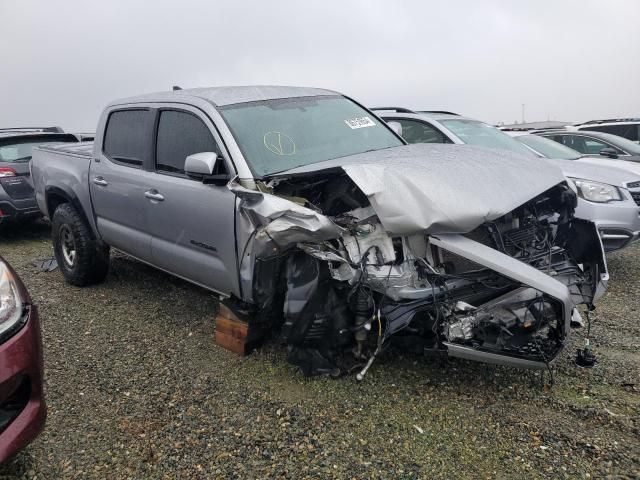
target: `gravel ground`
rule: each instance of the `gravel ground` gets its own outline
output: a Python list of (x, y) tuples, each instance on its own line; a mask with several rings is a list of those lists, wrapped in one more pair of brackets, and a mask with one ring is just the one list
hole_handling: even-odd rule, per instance
[(49, 415), (45, 431), (33, 444), (0, 470), (0, 478), (551, 478), (640, 478), (640, 327), (637, 320), (640, 307), (640, 282), (634, 277), (640, 269), (640, 244), (609, 257), (611, 287), (600, 305), (591, 334), (600, 365), (589, 371), (573, 365), (574, 350), (582, 345), (584, 331), (574, 331), (572, 343), (557, 364), (555, 386), (544, 386), (539, 373), (453, 360), (431, 360), (388, 353), (375, 364), (361, 385), (352, 376), (335, 380), (322, 378), (306, 379), (284, 361), (284, 352), (274, 344), (242, 359), (214, 345), (213, 332), (217, 301), (211, 294), (119, 255), (112, 259), (112, 270), (105, 284), (80, 290), (64, 283), (60, 272), (40, 273), (31, 262), (51, 256), (47, 227), (37, 224), (17, 232), (0, 234), (0, 253), (17, 269), (40, 308), (45, 349), (46, 387)]

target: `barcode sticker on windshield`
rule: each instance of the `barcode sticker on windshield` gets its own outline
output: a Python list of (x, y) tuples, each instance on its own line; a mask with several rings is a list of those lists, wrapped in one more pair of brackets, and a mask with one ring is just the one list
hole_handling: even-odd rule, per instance
[(374, 126), (376, 125), (369, 116), (361, 117), (350, 119), (345, 120), (345, 123), (352, 129), (356, 129)]

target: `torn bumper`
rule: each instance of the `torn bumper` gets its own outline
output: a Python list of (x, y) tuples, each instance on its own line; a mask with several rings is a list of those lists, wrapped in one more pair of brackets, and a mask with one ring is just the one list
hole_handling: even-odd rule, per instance
[[(561, 327), (561, 334), (566, 337), (570, 324), (572, 313), (575, 306), (570, 290), (566, 285), (542, 272), (526, 264), (508, 256), (500, 253), (491, 248), (469, 239), (461, 235), (441, 235), (432, 237), (431, 242), (439, 247), (477, 263), (531, 288), (540, 293), (547, 295), (561, 304), (560, 313), (562, 317), (559, 322)], [(536, 361), (513, 354), (497, 353), (459, 344), (452, 343), (447, 341), (445, 345), (449, 356), (484, 362), (523, 368), (543, 369), (547, 367), (547, 363), (553, 361), (555, 357), (543, 359)], [(562, 349), (558, 348), (556, 354)]]
[(26, 311), (26, 321), (19, 331), (6, 341), (0, 345), (0, 463), (4, 462), (35, 439), (44, 427), (46, 416), (46, 407), (43, 390), (43, 372), (42, 345), (39, 321), (36, 308), (30, 305)]

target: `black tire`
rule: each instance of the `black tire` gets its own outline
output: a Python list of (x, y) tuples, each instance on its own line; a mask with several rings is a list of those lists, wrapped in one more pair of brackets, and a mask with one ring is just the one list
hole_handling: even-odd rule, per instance
[(57, 207), (54, 213), (52, 221), (52, 241), (56, 260), (67, 282), (73, 285), (81, 287), (102, 282), (107, 275), (109, 267), (109, 247), (97, 240), (76, 209), (70, 203), (64, 203)]

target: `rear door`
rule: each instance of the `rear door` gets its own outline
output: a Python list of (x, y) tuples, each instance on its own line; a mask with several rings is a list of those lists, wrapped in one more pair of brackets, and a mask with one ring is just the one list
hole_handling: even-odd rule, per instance
[[(146, 208), (151, 236), (151, 246), (154, 265), (207, 288), (226, 294), (238, 292), (235, 234), (235, 216), (236, 196), (224, 185), (205, 184), (200, 180), (188, 177), (184, 171), (185, 158), (189, 155), (202, 152), (218, 152), (222, 157), (221, 142), (213, 124), (200, 110), (188, 106), (159, 108), (157, 123), (157, 135), (155, 149), (154, 176), (152, 187), (155, 198), (146, 199)], [(229, 159), (220, 159), (218, 175), (232, 171)]]
[(89, 183), (97, 229), (106, 243), (144, 261), (151, 262), (151, 243), (146, 212), (148, 201), (145, 197), (145, 192), (150, 190), (152, 178), (154, 174), (151, 170), (152, 161), (154, 110), (142, 108), (134, 108), (112, 111), (107, 120), (101, 152), (93, 159), (89, 174)]

